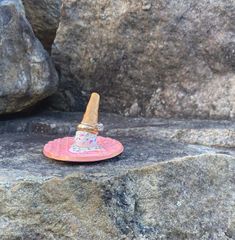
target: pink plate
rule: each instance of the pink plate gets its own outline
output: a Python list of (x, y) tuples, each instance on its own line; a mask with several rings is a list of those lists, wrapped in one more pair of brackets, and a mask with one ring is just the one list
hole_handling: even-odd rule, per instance
[(70, 148), (74, 141), (74, 137), (68, 137), (56, 139), (47, 143), (44, 147), (43, 152), (46, 157), (53, 159), (62, 161), (77, 162), (92, 162), (104, 160), (112, 158), (122, 153), (124, 149), (123, 145), (118, 141), (114, 139), (98, 136), (97, 139), (98, 144), (101, 146), (101, 149), (92, 151), (88, 151), (79, 153), (73, 153), (69, 151)]

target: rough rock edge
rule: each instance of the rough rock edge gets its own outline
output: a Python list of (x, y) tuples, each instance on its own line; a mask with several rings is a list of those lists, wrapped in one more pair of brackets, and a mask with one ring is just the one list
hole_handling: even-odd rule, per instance
[[(0, 111), (0, 115), (7, 114), (15, 112), (19, 112), (23, 110), (27, 109), (31, 107), (42, 100), (53, 94), (57, 89), (58, 75), (53, 62), (47, 52), (43, 47), (41, 43), (34, 35), (32, 28), (25, 15), (25, 11), (24, 6), (21, 0), (3, 0), (0, 2), (0, 6), (12, 7), (16, 9), (16, 10), (22, 17), (25, 22), (25, 23), (30, 30), (32, 34), (35, 39), (35, 45), (40, 46), (41, 50), (44, 54), (44, 61), (48, 63), (47, 64), (49, 69), (50, 79), (49, 77), (48, 82), (52, 82), (49, 84), (51, 85), (49, 89), (48, 90), (43, 92), (43, 96), (41, 92), (38, 96), (38, 94), (34, 93), (34, 97), (37, 97), (37, 103), (36, 101), (32, 99), (28, 99), (28, 100), (25, 104), (21, 103), (21, 107), (20, 107), (16, 110), (12, 111), (12, 109), (8, 107), (5, 107), (5, 111), (1, 112)], [(10, 96), (6, 101), (10, 102), (12, 96)], [(4, 104), (4, 98), (2, 101), (3, 101)]]
[[(212, 173), (212, 186), (221, 183), (218, 176), (216, 176), (209, 166), (221, 166), (231, 170), (235, 168), (235, 158), (223, 155), (205, 155), (200, 156), (179, 158), (162, 163), (129, 171), (119, 176), (109, 179), (102, 178), (96, 179), (92, 179), (85, 175), (81, 174), (73, 174), (69, 175), (64, 178), (53, 178), (42, 182), (34, 181), (20, 181), (12, 186), (6, 185), (1, 187), (0, 196), (1, 206), (0, 211), (5, 223), (9, 222), (14, 223), (14, 230), (12, 224), (6, 226), (5, 231), (0, 235), (2, 240), (23, 237), (23, 239), (52, 239), (56, 238), (63, 239), (97, 239), (98, 237), (102, 240), (110, 239), (125, 240), (132, 239), (136, 240), (151, 239), (169, 239), (188, 239), (192, 240), (201, 239), (206, 239), (214, 234), (214, 240), (223, 240), (227, 239), (227, 233), (234, 234), (233, 230), (227, 222), (222, 223), (223, 219), (218, 219), (221, 225), (215, 225), (211, 226), (205, 219), (203, 230), (198, 224), (200, 219), (196, 219), (197, 230), (187, 229), (186, 223), (173, 227), (169, 228), (161, 222), (159, 222), (161, 229), (146, 224), (145, 220), (141, 218), (143, 214), (140, 208), (135, 206), (145, 200), (142, 198), (147, 186), (149, 187), (148, 191), (151, 201), (156, 203), (156, 212), (159, 206), (158, 199), (164, 192), (164, 183), (169, 186), (171, 179), (164, 178), (171, 175), (174, 171), (181, 173), (185, 168), (189, 171), (184, 172), (189, 181), (185, 183), (187, 187), (194, 187), (197, 189), (200, 182), (200, 178), (207, 177)], [(166, 202), (173, 197), (171, 206), (182, 211), (179, 201), (184, 201), (173, 192), (169, 192), (166, 196)], [(173, 176), (176, 180), (172, 184), (178, 189), (183, 190), (182, 179), (185, 176)], [(152, 180), (157, 179), (154, 184), (158, 184), (157, 178), (163, 177), (160, 189), (151, 188)], [(198, 176), (190, 176), (190, 172), (195, 170), (194, 167), (197, 168)], [(204, 182), (200, 187), (202, 189), (207, 186), (208, 182)], [(8, 209), (9, 204), (13, 204), (16, 208)], [(232, 172), (230, 172), (231, 176), (228, 176), (228, 181), (232, 176)], [(187, 194), (193, 194), (193, 189)], [(227, 218), (233, 220), (232, 215)], [(173, 208), (168, 214), (172, 214)], [(146, 209), (146, 211), (151, 211), (151, 209)], [(156, 195), (157, 191), (160, 196)], [(229, 200), (224, 196), (226, 201)], [(82, 210), (78, 210), (81, 206)], [(196, 212), (200, 210), (195, 209)]]

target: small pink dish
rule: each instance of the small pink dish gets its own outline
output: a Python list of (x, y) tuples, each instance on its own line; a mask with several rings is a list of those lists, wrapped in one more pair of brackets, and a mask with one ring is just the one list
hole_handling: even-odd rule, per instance
[(97, 150), (87, 151), (77, 153), (73, 153), (69, 150), (71, 146), (74, 142), (74, 137), (68, 137), (56, 139), (47, 143), (44, 147), (43, 152), (46, 157), (56, 160), (60, 161), (75, 162), (93, 162), (105, 160), (112, 158), (119, 155), (120, 154), (124, 151), (124, 147), (123, 146), (120, 142), (116, 140), (111, 138), (98, 136), (97, 138), (97, 142), (98, 144), (101, 148)]

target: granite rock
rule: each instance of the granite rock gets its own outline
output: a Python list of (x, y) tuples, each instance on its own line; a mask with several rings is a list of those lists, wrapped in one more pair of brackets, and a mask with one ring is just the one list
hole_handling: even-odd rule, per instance
[(25, 17), (23, 5), (20, 0), (0, 1), (0, 80), (0, 114), (7, 113), (17, 112), (29, 107), (46, 97), (55, 92), (57, 87), (58, 79), (57, 73), (51, 60), (39, 41), (35, 36), (30, 25)]
[(47, 50), (50, 51), (51, 49), (52, 44), (54, 40), (59, 23), (60, 15), (61, 0), (22, 0), (23, 3), (25, 8), (26, 16), (30, 23), (33, 29), (36, 36), (42, 43)]
[[(111, 136), (134, 137), (146, 136), (149, 140), (165, 139), (176, 142), (223, 148), (235, 148), (235, 125), (234, 121), (220, 120), (177, 120), (171, 119), (167, 120), (154, 118), (134, 118), (126, 117), (114, 114), (102, 113), (99, 120), (104, 124), (104, 134)], [(65, 135), (73, 135), (79, 122), (82, 120), (82, 113), (46, 112), (42, 113), (40, 112), (32, 116), (21, 115), (7, 116), (0, 121), (0, 134), (7, 133), (15, 133), (40, 134), (64, 136)]]
[(145, 1), (123, 0), (65, 0), (63, 4), (60, 24), (53, 47), (52, 54), (61, 76), (60, 90), (51, 101), (55, 108), (66, 110), (78, 110), (83, 108), (85, 100), (92, 91), (97, 91), (102, 94), (103, 99), (102, 108), (106, 111), (120, 113), (133, 116), (141, 115), (163, 117), (195, 117), (199, 118), (224, 119), (233, 118), (235, 111), (235, 82), (234, 65), (235, 61), (234, 20), (235, 5), (233, 0), (197, 1), (191, 0), (187, 1), (181, 0), (160, 1), (150, 0)]
[[(224, 127), (233, 128), (234, 122), (198, 121), (172, 121), (152, 119), (131, 119), (109, 114), (102, 117), (102, 121), (110, 129), (102, 134), (114, 137), (122, 141), (125, 147), (124, 153), (120, 156), (111, 160), (98, 163), (82, 164), (69, 164), (48, 159), (42, 155), (42, 148), (47, 141), (66, 134), (57, 130), (74, 126), (80, 120), (81, 114), (48, 113), (29, 118), (25, 117), (17, 119), (3, 119), (0, 123), (0, 238), (4, 240), (9, 239), (74, 239), (105, 240), (109, 239), (120, 240), (163, 240), (167, 239), (188, 240), (226, 240), (235, 238), (235, 189), (234, 184), (235, 174), (235, 151), (234, 146), (205, 146), (199, 143), (193, 144), (185, 139), (181, 142), (161, 134), (154, 138), (147, 134), (137, 135), (131, 132), (131, 126), (138, 128), (158, 127), (162, 132), (187, 127), (195, 132), (204, 128), (218, 131)], [(43, 135), (36, 131), (36, 125), (44, 130)], [(124, 126), (130, 130), (129, 135), (125, 132), (120, 130)], [(11, 132), (12, 128), (20, 128), (18, 132)], [(49, 135), (44, 135), (47, 128)]]

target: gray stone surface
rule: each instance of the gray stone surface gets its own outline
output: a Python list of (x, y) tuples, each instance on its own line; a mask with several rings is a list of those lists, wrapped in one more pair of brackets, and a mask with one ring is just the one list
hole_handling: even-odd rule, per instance
[(59, 23), (60, 15), (61, 0), (22, 0), (23, 3), (25, 8), (26, 16), (32, 26), (33, 29), (36, 36), (42, 43), (47, 50), (50, 51), (51, 49), (52, 44), (54, 40)]
[(172, 0), (168, 1), (162, 0), (158, 1), (152, 0), (143, 1), (125, 0), (66, 0), (63, 4), (60, 24), (55, 41), (52, 54), (61, 75), (60, 92), (51, 100), (56, 108), (66, 110), (77, 110), (82, 108), (84, 99), (94, 90), (102, 94), (103, 98), (103, 110), (134, 116), (140, 115), (164, 117), (194, 117), (220, 119), (234, 118), (235, 108), (235, 84), (234, 65), (235, 61), (234, 20), (234, 14), (235, 4), (233, 0), (196, 1)]
[(40, 100), (52, 94), (56, 91), (58, 81), (58, 77), (50, 58), (36, 37), (35, 37), (30, 25), (25, 17), (23, 6), (20, 0), (15, 0), (7, 1), (0, 1), (0, 87), (0, 114), (7, 113), (17, 112), (29, 107), (36, 103)]
[[(99, 239), (104, 240), (113, 239), (156, 240), (161, 239), (194, 240), (223, 240), (234, 239), (235, 235), (235, 189), (234, 185), (235, 161), (234, 135), (223, 130), (227, 129), (234, 133), (234, 122), (226, 121), (184, 121), (137, 118), (126, 118), (109, 114), (103, 114), (101, 119), (107, 130), (102, 134), (112, 136), (122, 141), (125, 147), (124, 153), (120, 156), (105, 162), (85, 164), (69, 164), (55, 161), (45, 158), (42, 154), (43, 145), (49, 140), (61, 136), (74, 134), (75, 127), (81, 118), (81, 114), (75, 113), (68, 114), (62, 113), (44, 113), (32, 117), (18, 116), (18, 120), (8, 117), (0, 120), (0, 239), (7, 239)], [(199, 131), (198, 136), (204, 128), (217, 133), (221, 130), (225, 134), (220, 136), (222, 144), (213, 143), (217, 141), (213, 135), (205, 137), (206, 146), (201, 142), (192, 143), (191, 138), (172, 137), (177, 129), (179, 131), (187, 129), (192, 135)]]
[[(229, 121), (225, 120), (221, 121), (215, 120), (173, 120), (175, 119), (168, 120), (152, 118), (136, 118), (124, 117), (119, 115), (113, 114), (102, 113), (100, 120), (105, 126), (104, 133), (113, 136), (131, 136), (140, 137), (145, 136), (152, 140), (157, 139), (167, 139), (178, 142), (218, 147), (224, 147), (235, 148), (235, 125), (234, 121)], [(32, 117), (29, 117), (21, 115), (7, 116), (4, 118), (0, 119), (0, 133), (8, 133), (10, 132), (42, 134), (53, 135), (71, 135), (75, 132), (77, 124), (82, 120), (82, 113), (45, 112), (36, 114)]]

